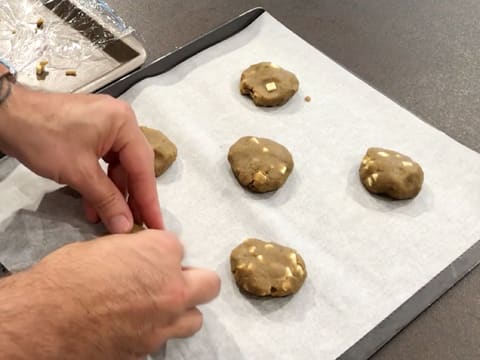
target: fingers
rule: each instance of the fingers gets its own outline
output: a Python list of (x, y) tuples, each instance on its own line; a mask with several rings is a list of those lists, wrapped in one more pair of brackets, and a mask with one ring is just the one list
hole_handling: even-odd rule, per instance
[(177, 338), (183, 338), (191, 336), (200, 330), (203, 324), (203, 315), (196, 307), (188, 310), (174, 320), (171, 324), (166, 327), (161, 327), (156, 330), (148, 340), (146, 346), (145, 353), (150, 353), (157, 350), (162, 346), (163, 346), (168, 339)]
[(192, 308), (198, 305), (209, 302), (218, 296), (221, 284), (220, 279), (216, 273), (212, 271), (204, 269), (198, 269), (186, 268), (182, 273), (186, 284), (187, 298), (186, 308)]
[[(212, 271), (204, 269), (185, 267), (182, 268), (180, 264), (184, 255), (184, 250), (183, 246), (174, 234), (167, 231), (149, 230), (145, 230), (134, 235), (139, 239), (135, 245), (137, 249), (142, 248), (138, 241), (146, 241), (145, 245), (151, 246), (160, 251), (156, 257), (166, 260), (166, 256), (172, 261), (177, 263), (183, 279), (183, 283), (181, 289), (182, 296), (175, 302), (181, 301), (178, 305), (180, 311), (193, 308), (199, 305), (207, 303), (217, 297), (220, 291), (221, 284), (220, 279), (216, 273)], [(148, 254), (154, 253), (149, 250)]]
[(168, 339), (173, 338), (181, 338), (188, 337), (193, 335), (201, 329), (203, 322), (203, 315), (197, 308), (193, 308), (188, 310), (179, 317), (170, 325), (162, 331), (164, 337)]
[(84, 164), (85, 167), (92, 166), (89, 168), (84, 168), (81, 176), (78, 176), (74, 181), (73, 187), (82, 194), (86, 202), (92, 207), (86, 206), (87, 215), (94, 219), (92, 208), (101, 219), (111, 233), (126, 233), (130, 231), (133, 226), (133, 221), (131, 212), (123, 195), (111, 180), (107, 176), (95, 159), (91, 159), (91, 161)]
[(141, 213), (137, 204), (136, 203), (135, 199), (131, 196), (129, 196), (128, 200), (128, 204), (131, 210), (136, 224), (143, 225), (144, 221), (142, 218)]
[(118, 188), (120, 192), (124, 197), (125, 198), (127, 194), (127, 176), (124, 170), (120, 164), (121, 163), (110, 163), (108, 167), (108, 176), (117, 187)]
[(220, 288), (220, 281), (217, 275), (213, 272), (206, 270), (189, 268), (183, 271), (183, 274), (187, 290), (187, 310), (177, 317), (171, 324), (164, 328), (159, 330), (158, 334), (154, 337), (156, 346), (171, 338), (180, 338), (192, 336), (201, 329), (203, 322), (203, 315), (196, 307), (196, 305), (202, 304), (210, 301), (218, 295)]
[[(122, 168), (118, 162), (116, 163), (112, 162), (108, 168), (108, 175), (125, 199), (127, 193), (127, 178)], [(90, 223), (97, 223), (100, 219), (94, 207), (92, 206), (84, 199), (83, 204), (85, 215), (87, 219)]]
[(96, 210), (84, 199), (82, 200), (84, 211), (87, 221), (93, 224), (98, 223), (100, 220), (99, 216), (97, 214)]
[(133, 198), (143, 220), (148, 227), (154, 229), (163, 229), (164, 226), (158, 199), (155, 176), (153, 166), (153, 153), (152, 149), (136, 124), (132, 122), (131, 126), (126, 126), (122, 131), (128, 132), (128, 140), (125, 146), (119, 149), (119, 159), (128, 176), (128, 185), (129, 195)]

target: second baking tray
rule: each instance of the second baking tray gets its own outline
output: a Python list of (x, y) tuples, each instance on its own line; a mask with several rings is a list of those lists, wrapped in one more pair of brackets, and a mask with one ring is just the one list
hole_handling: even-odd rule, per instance
[[(18, 76), (20, 82), (34, 88), (50, 91), (61, 92), (84, 93), (93, 92), (141, 66), (145, 62), (146, 53), (142, 44), (131, 34), (120, 39), (116, 38), (107, 28), (94, 18), (95, 14), (88, 14), (77, 6), (74, 2), (67, 0), (51, 0), (43, 2), (43, 6), (32, 6), (39, 1), (28, 0), (33, 10), (31, 15), (36, 17), (32, 19), (24, 19), (24, 21), (33, 21), (37, 19), (43, 19), (47, 32), (50, 24), (55, 24), (55, 36), (49, 38), (48, 47), (58, 47), (55, 41), (59, 36), (70, 41), (64, 45), (62, 41), (62, 46), (80, 47), (84, 46), (91, 50), (90, 56), (86, 60), (71, 59), (76, 52), (68, 53), (70, 58), (65, 60), (55, 58), (55, 55), (47, 55), (32, 62), (20, 71)], [(48, 75), (42, 79), (37, 77), (35, 69), (37, 63), (42, 60), (49, 60), (47, 67)], [(65, 72), (68, 68), (76, 71), (76, 76), (66, 76)], [(66, 65), (70, 63), (75, 64), (74, 66)], [(99, 42), (103, 46), (98, 46)]]

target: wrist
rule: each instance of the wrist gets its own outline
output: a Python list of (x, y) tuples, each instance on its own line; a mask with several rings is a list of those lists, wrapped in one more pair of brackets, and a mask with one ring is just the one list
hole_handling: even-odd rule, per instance
[(5, 60), (0, 59), (0, 104), (6, 101), (10, 96), (13, 84), (15, 84), (17, 79), (17, 73), (15, 69), (11, 65), (4, 61)]
[(31, 90), (17, 83), (11, 85), (11, 92), (8, 98), (4, 102), (0, 104), (0, 151), (15, 157), (17, 156), (17, 148), (28, 136), (28, 134), (34, 131), (33, 124), (37, 121), (38, 117), (45, 113), (46, 105), (45, 98), (48, 94)]
[(30, 270), (7, 277), (0, 281), (0, 348), (5, 358), (26, 359), (34, 358), (41, 359), (59, 358), (69, 350), (69, 340), (76, 334), (69, 334), (69, 328), (74, 320), (73, 314), (77, 312), (73, 303), (59, 291), (58, 287), (36, 271)]

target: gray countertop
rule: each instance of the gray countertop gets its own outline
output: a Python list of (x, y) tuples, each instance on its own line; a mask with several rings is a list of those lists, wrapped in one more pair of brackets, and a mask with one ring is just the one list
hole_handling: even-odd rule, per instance
[[(380, 91), (420, 117), (472, 149), (480, 152), (480, 123), (477, 119), (480, 108), (480, 2), (476, 0), (361, 0), (319, 0), (315, 1), (269, 0), (260, 1), (190, 0), (109, 0), (110, 5), (135, 28), (146, 46), (150, 61), (193, 39), (227, 20), (252, 7), (262, 6), (284, 24), (323, 52)], [(372, 358), (376, 360), (416, 360), (480, 360), (480, 268), (477, 268), (413, 322)]]

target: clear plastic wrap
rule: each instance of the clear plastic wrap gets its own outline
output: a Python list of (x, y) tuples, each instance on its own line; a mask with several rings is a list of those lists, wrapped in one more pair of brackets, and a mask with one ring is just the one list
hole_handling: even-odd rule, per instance
[(113, 41), (131, 34), (133, 30), (102, 0), (0, 0), (0, 57), (10, 62), (20, 71), (41, 60), (47, 60), (50, 68), (63, 69), (75, 69), (82, 63), (86, 61), (95, 61), (95, 56), (98, 56), (98, 48), (103, 48)]

